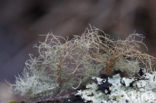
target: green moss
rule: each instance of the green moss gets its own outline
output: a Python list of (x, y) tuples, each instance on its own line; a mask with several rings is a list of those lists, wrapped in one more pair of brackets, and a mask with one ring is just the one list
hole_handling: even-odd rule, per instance
[(7, 103), (16, 103), (18, 102), (12, 100)]

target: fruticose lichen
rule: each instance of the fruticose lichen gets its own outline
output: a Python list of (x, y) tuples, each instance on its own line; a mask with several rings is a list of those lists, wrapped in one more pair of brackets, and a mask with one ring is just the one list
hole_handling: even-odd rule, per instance
[(30, 99), (34, 99), (35, 100), (39, 98), (49, 97), (53, 97), (53, 98), (61, 96), (65, 94), (73, 92), (76, 89), (88, 83), (91, 77), (106, 73), (111, 75), (114, 71), (118, 70), (124, 73), (128, 76), (134, 76), (138, 72), (141, 67), (145, 67), (148, 72), (152, 71), (151, 67), (154, 57), (140, 51), (140, 46), (146, 47), (143, 42), (143, 36), (139, 34), (132, 34), (123, 40), (119, 39), (117, 40), (111, 39), (109, 35), (96, 28), (91, 28), (85, 32), (80, 36), (74, 36), (74, 38), (70, 40), (67, 40), (61, 37), (57, 36), (50, 33), (48, 34), (43, 42), (40, 42), (38, 46), (36, 46), (38, 50), (38, 56), (34, 56), (30, 55), (30, 59), (25, 62), (25, 68), (22, 76), (16, 77), (16, 82), (12, 86), (13, 93), (21, 95)]

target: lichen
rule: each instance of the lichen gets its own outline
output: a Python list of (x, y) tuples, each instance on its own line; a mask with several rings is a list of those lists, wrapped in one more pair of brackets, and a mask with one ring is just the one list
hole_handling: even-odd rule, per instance
[[(108, 83), (109, 81), (112, 85), (110, 88), (111, 92), (110, 94), (106, 94), (99, 90), (97, 85), (101, 83), (101, 79), (99, 78), (97, 78), (98, 83), (92, 83), (87, 85), (86, 88), (88, 89), (84, 90), (79, 90), (77, 94), (75, 95), (80, 95), (84, 100), (86, 102), (91, 101), (94, 103), (155, 103), (156, 101), (156, 81), (155, 76), (156, 78), (156, 74), (154, 71), (152, 74), (148, 73), (145, 74), (144, 77), (140, 77), (140, 80), (136, 80), (136, 78), (135, 77), (131, 78), (123, 78), (119, 76), (121, 75), (116, 75), (111, 78), (108, 79)], [(123, 81), (127, 84), (126, 85), (122, 85), (124, 84), (120, 82)], [(133, 83), (132, 87), (131, 84), (131, 83)], [(89, 95), (92, 94), (94, 95)]]
[[(50, 33), (48, 34), (43, 42), (39, 42), (38, 46), (34, 46), (38, 49), (38, 56), (34, 56), (30, 55), (30, 59), (25, 62), (25, 68), (22, 76), (17, 76), (16, 81), (12, 86), (13, 93), (33, 99), (55, 97), (61, 96), (64, 94), (75, 91), (78, 88), (88, 83), (93, 76), (98, 76), (105, 73), (109, 74), (113, 74), (114, 70), (118, 70), (124, 73), (128, 76), (134, 76), (136, 72), (138, 72), (139, 68), (143, 66), (148, 70), (146, 71), (152, 71), (151, 67), (154, 57), (151, 56), (139, 50), (141, 45), (146, 47), (143, 41), (143, 36), (139, 34), (133, 34), (129, 36), (123, 40), (119, 39), (117, 40), (111, 39), (109, 35), (98, 29), (94, 27), (88, 30), (87, 30), (80, 36), (74, 36), (74, 38), (70, 40), (54, 35)], [(139, 38), (139, 40), (136, 39)]]

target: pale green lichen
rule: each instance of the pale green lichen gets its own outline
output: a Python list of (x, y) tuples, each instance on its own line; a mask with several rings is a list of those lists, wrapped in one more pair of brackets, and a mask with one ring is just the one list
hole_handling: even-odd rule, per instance
[(34, 98), (38, 98), (42, 97), (46, 94), (53, 96), (58, 96), (62, 93), (68, 92), (68, 90), (73, 90), (77, 88), (81, 85), (83, 85), (93, 76), (98, 76), (99, 72), (103, 67), (104, 66), (99, 63), (94, 63), (94, 61), (90, 59), (89, 60), (89, 55), (88, 55), (91, 49), (98, 51), (98, 47), (96, 47), (92, 46), (93, 42), (94, 42), (98, 39), (92, 34), (97, 32), (91, 32), (93, 33), (88, 33), (88, 35), (86, 35), (86, 33), (80, 37), (81, 36), (75, 36), (72, 40), (68, 41), (63, 41), (66, 43), (61, 44), (61, 39), (65, 40), (60, 37), (55, 36), (52, 34), (48, 34), (46, 37), (45, 41), (42, 42), (37, 46), (39, 53), (38, 57), (34, 57), (31, 55), (29, 60), (26, 61), (26, 67), (24, 70), (23, 75), (16, 78), (16, 84), (12, 85), (14, 93), (19, 94), (26, 97), (34, 99)]
[(125, 74), (127, 76), (132, 77), (139, 72), (140, 68), (139, 63), (137, 60), (132, 60), (128, 61), (124, 58), (120, 57), (122, 58), (119, 58), (119, 59), (115, 65), (114, 70), (118, 70), (117, 71), (119, 70)]
[[(156, 74), (154, 71), (152, 74), (146, 73), (146, 74), (143, 80), (139, 80), (134, 83), (133, 86), (134, 87), (130, 86), (130, 82), (131, 83), (136, 79), (133, 77), (134, 78), (121, 78), (120, 75), (115, 75), (111, 78), (108, 79), (108, 83), (109, 81), (112, 85), (110, 88), (111, 92), (110, 94), (106, 94), (98, 90), (98, 87), (96, 83), (89, 84), (85, 87), (88, 89), (84, 90), (79, 90), (77, 94), (75, 95), (80, 95), (84, 100), (86, 103), (89, 101), (91, 101), (93, 103), (155, 103), (156, 101), (156, 81), (155, 76), (156, 78)], [(126, 82), (126, 85), (121, 84), (121, 80), (122, 80), (124, 79), (124, 82)], [(100, 79), (98, 78), (99, 81), (97, 82), (100, 82)]]
[[(13, 89), (13, 92), (32, 99), (41, 98), (49, 96), (54, 97), (61, 96), (61, 94), (65, 94), (76, 89), (81, 86), (86, 84), (92, 76), (97, 76), (104, 73), (108, 69), (110, 69), (110, 75), (115, 70), (119, 70), (123, 72), (129, 76), (133, 76), (137, 72), (139, 68), (143, 66), (147, 68), (147, 70), (151, 71), (151, 68), (153, 57), (145, 53), (140, 52), (139, 49), (140, 45), (144, 45), (142, 41), (142, 36), (138, 34), (133, 34), (128, 37), (124, 40), (115, 40), (111, 39), (108, 35), (96, 28), (91, 28), (84, 33), (80, 36), (74, 36), (74, 38), (70, 40), (67, 40), (61, 37), (54, 35), (50, 33), (48, 34), (43, 42), (40, 42), (38, 46), (36, 46), (38, 50), (38, 56), (34, 57), (31, 54), (30, 58), (26, 61), (25, 65), (26, 65), (22, 76), (17, 77), (15, 84), (12, 85)], [(141, 38), (141, 40), (137, 40), (136, 37)]]

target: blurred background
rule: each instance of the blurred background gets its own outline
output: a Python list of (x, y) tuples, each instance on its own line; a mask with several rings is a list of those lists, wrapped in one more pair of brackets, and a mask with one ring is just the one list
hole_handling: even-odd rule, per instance
[(13, 83), (15, 79), (15, 75), (17, 75), (21, 73), (24, 67), (24, 63), (27, 58), (29, 53), (34, 53), (33, 44), (37, 43), (39, 40), (43, 40), (43, 37), (39, 36), (41, 34), (45, 34), (51, 32), (57, 35), (63, 36), (72, 37), (72, 35), (77, 35), (83, 33), (86, 27), (90, 24), (106, 32), (106, 33), (110, 33), (116, 35), (120, 35), (124, 37), (130, 34), (135, 32), (144, 34), (146, 37), (145, 42), (149, 48), (148, 52), (152, 55), (156, 56), (156, 0), (0, 0), (0, 103), (8, 103), (5, 101), (13, 99), (9, 91), (8, 86), (5, 82), (5, 80), (9, 81), (9, 82)]

